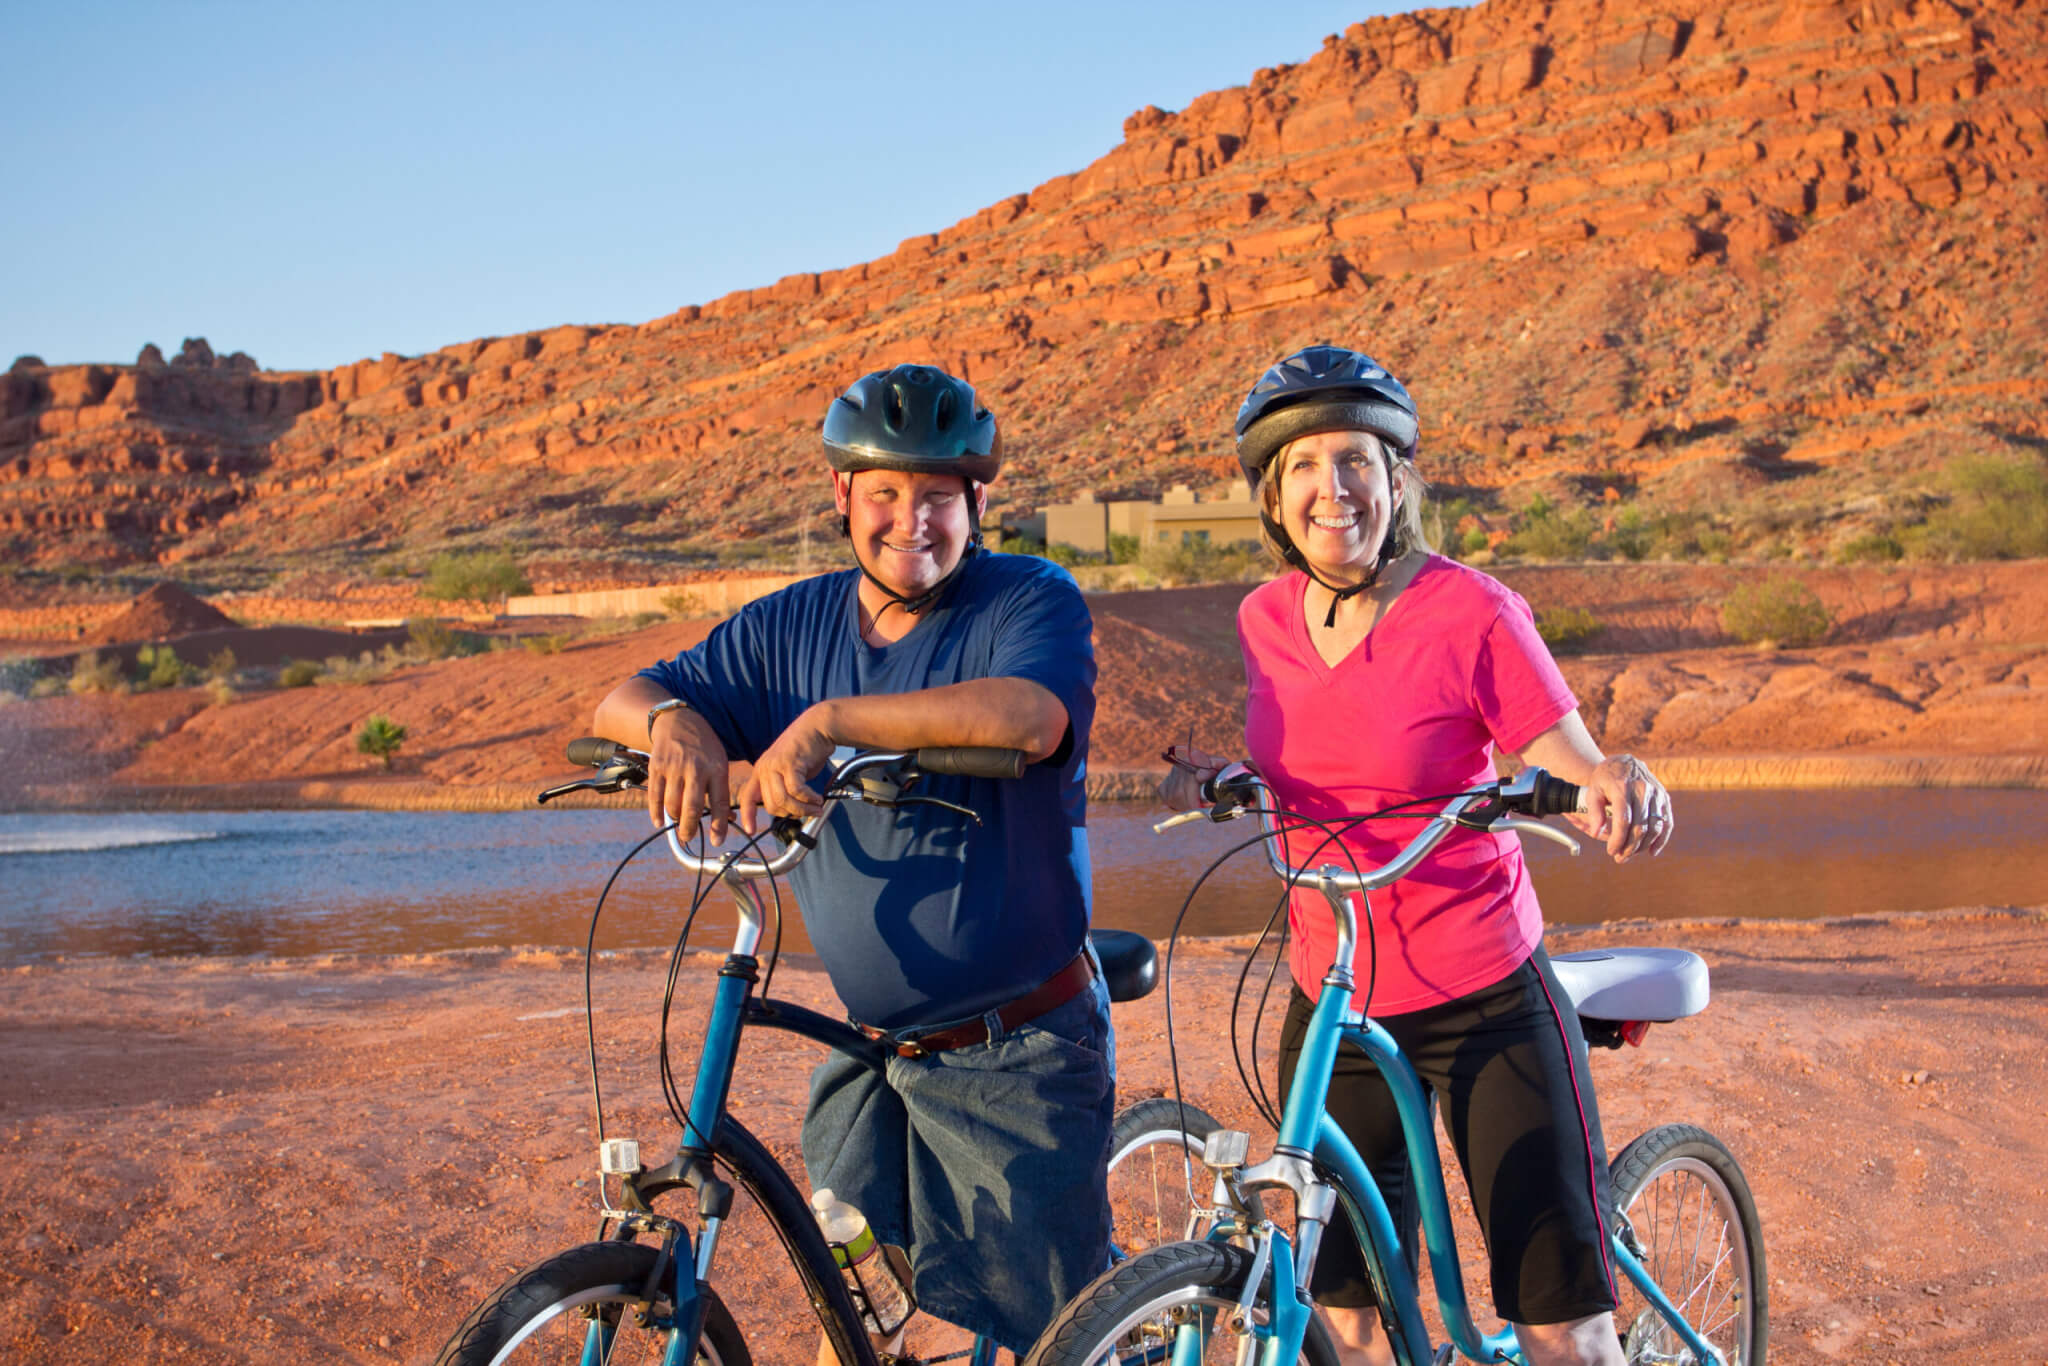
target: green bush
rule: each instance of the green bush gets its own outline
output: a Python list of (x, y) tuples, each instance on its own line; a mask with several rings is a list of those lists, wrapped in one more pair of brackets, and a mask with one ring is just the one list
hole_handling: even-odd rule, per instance
[(71, 692), (80, 694), (126, 692), (128, 688), (119, 656), (103, 655), (97, 651), (91, 651), (76, 657), (68, 685)]
[(1539, 635), (1554, 653), (1573, 653), (1601, 630), (1603, 625), (1592, 613), (1580, 607), (1561, 607), (1538, 611), (1536, 623)]
[(407, 620), (408, 647), (405, 654), (416, 660), (429, 661), (482, 654), (488, 649), (488, 638), (478, 633), (460, 631), (434, 618), (416, 617)]
[(281, 687), (292, 688), (312, 685), (318, 680), (322, 672), (322, 664), (312, 660), (291, 660), (287, 659), (280, 670), (278, 681)]
[(2004, 460), (1982, 458), (1960, 462), (1950, 471), (1951, 500), (1927, 517), (1924, 543), (1931, 554), (1958, 560), (2026, 558), (2048, 556), (2048, 467), (2036, 459)]
[(198, 671), (180, 660), (174, 648), (168, 644), (155, 645), (145, 644), (138, 648), (136, 659), (137, 686), (139, 690), (155, 690), (181, 686), (196, 680)]
[(236, 700), (239, 695), (237, 690), (226, 677), (212, 679), (206, 686), (211, 705), (218, 706), (225, 706)]
[(1833, 558), (1843, 564), (1897, 562), (1905, 556), (1905, 546), (1899, 538), (1887, 532), (1870, 532), (1847, 541), (1836, 549)]
[(490, 601), (506, 596), (531, 592), (531, 585), (511, 556), (501, 552), (446, 553), (435, 557), (428, 566), (427, 581), (420, 592), (428, 598), (445, 601)]
[(355, 737), (357, 752), (380, 758), (387, 771), (392, 767), (393, 758), (402, 746), (408, 734), (407, 728), (378, 713), (368, 718)]
[(1109, 533), (1108, 538), (1108, 561), (1113, 564), (1133, 564), (1139, 561), (1141, 548), (1139, 540), (1135, 535), (1120, 533)]
[(347, 686), (368, 684), (382, 678), (404, 663), (407, 657), (388, 645), (383, 652), (364, 651), (353, 658), (343, 655), (329, 657), (323, 662), (317, 682), (324, 686)]
[(1630, 561), (1640, 561), (1648, 557), (1655, 545), (1656, 535), (1654, 524), (1639, 507), (1629, 507), (1617, 514), (1613, 530), (1605, 534), (1605, 543), (1617, 554)]
[(1833, 624), (1830, 614), (1811, 589), (1796, 579), (1780, 576), (1758, 583), (1747, 584), (1735, 590), (1722, 602), (1721, 615), (1724, 629), (1737, 640), (1750, 645), (1801, 646), (1814, 644), (1824, 637)]
[(1588, 516), (1580, 509), (1561, 509), (1539, 494), (1517, 517), (1515, 529), (1502, 548), (1513, 554), (1549, 560), (1571, 560), (1584, 558), (1592, 539), (1592, 530)]
[(208, 678), (214, 681), (230, 681), (238, 669), (238, 661), (232, 649), (224, 647), (209, 656), (206, 671)]
[(680, 588), (664, 595), (659, 601), (669, 617), (682, 618), (706, 615), (707, 611), (698, 593), (688, 588)]
[(1271, 568), (1262, 548), (1256, 542), (1242, 541), (1220, 546), (1201, 540), (1189, 539), (1178, 544), (1162, 543), (1147, 546), (1140, 556), (1139, 563), (1154, 574), (1164, 587), (1212, 583), (1249, 582), (1264, 578)]
[(26, 657), (0, 657), (0, 702), (23, 699), (35, 695), (36, 685), (41, 681), (42, 671), (39, 661)]
[(555, 655), (571, 640), (568, 635), (559, 633), (530, 635), (522, 638), (521, 644), (527, 652), (537, 655)]

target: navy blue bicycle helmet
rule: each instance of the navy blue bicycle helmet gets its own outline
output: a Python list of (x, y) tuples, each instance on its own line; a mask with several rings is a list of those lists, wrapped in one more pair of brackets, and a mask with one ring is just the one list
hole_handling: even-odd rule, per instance
[[(1419, 422), (1416, 405), (1401, 382), (1370, 356), (1341, 347), (1317, 344), (1291, 354), (1267, 370), (1242, 403), (1235, 424), (1238, 459), (1248, 485), (1257, 491), (1268, 464), (1283, 447), (1298, 438), (1334, 431), (1366, 431), (1379, 438), (1395, 457), (1412, 461), (1418, 448)], [(1315, 572), (1281, 524), (1263, 509), (1260, 518), (1270, 540), (1286, 562), (1310, 576), (1333, 594), (1325, 627), (1334, 627), (1339, 603), (1373, 587), (1383, 569), (1401, 553), (1398, 527), (1390, 525), (1370, 571), (1362, 581), (1347, 586), (1327, 583)]]
[(1318, 344), (1293, 353), (1268, 369), (1244, 400), (1235, 422), (1238, 459), (1248, 484), (1256, 487), (1269, 460), (1286, 444), (1301, 437), (1337, 430), (1365, 430), (1381, 438), (1395, 455), (1412, 461), (1418, 446), (1419, 423), (1417, 407), (1401, 382), (1369, 355), (1339, 347)]
[(831, 468), (844, 474), (873, 468), (919, 473), (956, 474), (981, 485), (994, 481), (1003, 463), (996, 420), (967, 383), (931, 366), (907, 364), (863, 376), (830, 405), (823, 427), (823, 438)]

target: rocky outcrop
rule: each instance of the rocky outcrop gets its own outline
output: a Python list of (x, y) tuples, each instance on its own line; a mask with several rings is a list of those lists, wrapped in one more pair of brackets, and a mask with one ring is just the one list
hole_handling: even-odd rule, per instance
[(2042, 449), (2048, 297), (2048, 20), (2035, 4), (1768, 0), (1642, 8), (1587, 0), (1496, 0), (1469, 10), (1426, 10), (1351, 26), (1301, 63), (1262, 70), (1177, 112), (1140, 109), (1102, 159), (863, 264), (790, 276), (633, 326), (568, 326), (295, 375), (261, 371), (191, 340), (168, 365), (149, 347), (135, 366), (16, 366), (0, 379), (0, 533), (24, 560), (290, 556), (316, 546), (378, 551), (518, 533), (528, 547), (627, 551), (831, 532), (830, 504), (814, 464), (815, 426), (830, 396), (866, 368), (929, 359), (970, 377), (998, 409), (1014, 459), (999, 491), (1015, 507), (1063, 498), (1086, 486), (1113, 497), (1227, 476), (1231, 411), (1260, 366), (1293, 345), (1334, 338), (1368, 347), (1410, 380), (1425, 408), (1425, 468), (1443, 486), (1678, 506), (1833, 507), (1958, 450)]

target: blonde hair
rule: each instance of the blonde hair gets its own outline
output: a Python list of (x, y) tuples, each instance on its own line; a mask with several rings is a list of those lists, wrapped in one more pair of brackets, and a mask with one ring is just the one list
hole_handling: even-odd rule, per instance
[[(1429, 486), (1417, 471), (1412, 460), (1394, 453), (1378, 434), (1360, 429), (1347, 429), (1365, 440), (1367, 450), (1384, 461), (1393, 490), (1398, 494), (1390, 530), (1394, 536), (1397, 557), (1419, 549), (1432, 554), (1435, 549), (1426, 530), (1424, 517), (1429, 501)], [(1280, 525), (1278, 510), (1278, 478), (1273, 474), (1294, 442), (1289, 442), (1274, 453), (1263, 468), (1255, 495), (1264, 514), (1260, 528), (1260, 541), (1265, 550), (1283, 565), (1294, 567), (1272, 529)]]

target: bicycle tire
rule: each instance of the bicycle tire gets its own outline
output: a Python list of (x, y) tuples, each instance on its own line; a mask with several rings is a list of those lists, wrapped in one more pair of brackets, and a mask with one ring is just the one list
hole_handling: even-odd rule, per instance
[[(1645, 1269), (1707, 1342), (1723, 1354), (1729, 1366), (1763, 1366), (1768, 1339), (1768, 1291), (1761, 1227), (1750, 1187), (1732, 1153), (1711, 1133), (1689, 1124), (1668, 1124), (1649, 1130), (1625, 1146), (1609, 1166), (1617, 1201), (1635, 1232)], [(1624, 1277), (1615, 1322), (1629, 1364), (1682, 1360), (1683, 1347), (1668, 1325)]]
[[(1249, 1250), (1224, 1243), (1173, 1242), (1146, 1251), (1100, 1275), (1055, 1317), (1025, 1359), (1025, 1366), (1135, 1366), (1179, 1359), (1173, 1338), (1191, 1330), (1205, 1333), (1199, 1360), (1209, 1364), (1236, 1361), (1243, 1338), (1228, 1329), (1226, 1320), (1241, 1299), (1255, 1259)], [(1335, 1366), (1338, 1355), (1320, 1314), (1312, 1316), (1299, 1358), (1303, 1366)], [(1262, 1294), (1253, 1301), (1254, 1317), (1270, 1313), (1268, 1296)]]
[(1152, 1097), (1123, 1108), (1114, 1118), (1107, 1180), (1112, 1214), (1112, 1243), (1118, 1257), (1127, 1257), (1152, 1246), (1198, 1236), (1190, 1219), (1212, 1179), (1200, 1159), (1207, 1134), (1224, 1126), (1200, 1107), (1180, 1104), (1168, 1097)]
[[(483, 1302), (461, 1325), (436, 1360), (436, 1366), (539, 1366), (544, 1363), (580, 1361), (593, 1317), (610, 1323), (617, 1330), (604, 1359), (608, 1366), (660, 1361), (668, 1336), (638, 1322), (650, 1303), (642, 1294), (659, 1252), (654, 1245), (616, 1241), (586, 1244), (558, 1254), (525, 1269)], [(696, 1360), (704, 1366), (751, 1366), (751, 1356), (742, 1334), (723, 1302), (707, 1286), (704, 1324)]]

